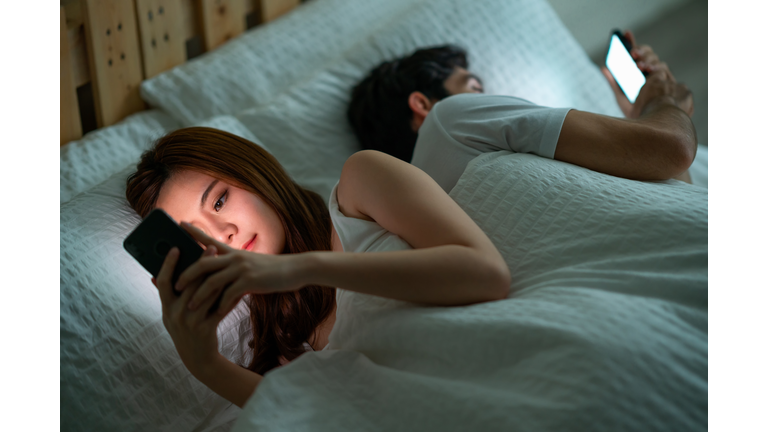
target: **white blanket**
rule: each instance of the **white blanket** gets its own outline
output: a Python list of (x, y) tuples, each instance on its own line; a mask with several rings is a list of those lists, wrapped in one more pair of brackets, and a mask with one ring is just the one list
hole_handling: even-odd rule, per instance
[(462, 430), (704, 431), (707, 426), (707, 190), (675, 181), (648, 183), (614, 178), (571, 165), (533, 156), (501, 152), (483, 155), (472, 162), (451, 194), (499, 247), (512, 272), (514, 294), (506, 300), (455, 308), (425, 307), (340, 291), (337, 322), (330, 337), (331, 350), (305, 354), (290, 364), (268, 373), (236, 423), (233, 431), (262, 430), (321, 431)]

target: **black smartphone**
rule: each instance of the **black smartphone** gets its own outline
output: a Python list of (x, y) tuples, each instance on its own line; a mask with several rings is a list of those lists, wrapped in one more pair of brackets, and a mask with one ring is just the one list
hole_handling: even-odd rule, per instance
[(606, 67), (610, 71), (620, 88), (627, 97), (630, 102), (634, 103), (642, 87), (646, 81), (645, 75), (639, 68), (629, 52), (632, 48), (630, 41), (622, 34), (620, 30), (614, 30), (611, 36), (605, 62)]
[(200, 258), (204, 251), (197, 241), (177, 224), (173, 219), (160, 209), (155, 209), (144, 219), (132, 233), (127, 236), (123, 243), (124, 248), (148, 271), (157, 278), (166, 256), (172, 247), (177, 247), (180, 253), (171, 281), (175, 285), (181, 273), (189, 266)]

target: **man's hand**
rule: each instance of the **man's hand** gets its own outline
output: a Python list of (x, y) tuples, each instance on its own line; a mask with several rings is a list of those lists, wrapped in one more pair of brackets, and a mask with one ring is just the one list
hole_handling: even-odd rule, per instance
[(633, 47), (630, 53), (635, 60), (640, 70), (647, 75), (647, 80), (634, 104), (630, 103), (607, 68), (602, 66), (601, 70), (612, 88), (618, 103), (622, 111), (627, 118), (635, 119), (647, 112), (663, 100), (667, 102), (671, 101), (691, 117), (694, 111), (692, 94), (685, 84), (679, 84), (665, 62), (661, 62), (650, 46), (644, 45), (637, 45), (634, 36), (631, 31), (626, 31), (625, 35)]
[(690, 183), (690, 175), (686, 172), (696, 155), (696, 132), (690, 117), (693, 112), (693, 99), (689, 89), (676, 81), (669, 69), (648, 46), (636, 46), (632, 33), (628, 31), (625, 35), (635, 47), (630, 52), (641, 70), (647, 74), (646, 83), (641, 89), (634, 104), (630, 103), (606, 68), (603, 72), (613, 89), (618, 102), (627, 119), (621, 119), (572, 110), (567, 114), (561, 130), (554, 158), (618, 177), (641, 180), (663, 180), (677, 178)]

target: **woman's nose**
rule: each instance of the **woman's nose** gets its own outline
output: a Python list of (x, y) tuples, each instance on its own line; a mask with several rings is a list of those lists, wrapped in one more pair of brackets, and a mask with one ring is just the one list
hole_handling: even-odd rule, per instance
[(223, 222), (225, 223), (220, 223), (217, 227), (217, 240), (225, 244), (230, 245), (234, 240), (234, 238), (237, 233), (237, 229), (236, 225), (229, 223)]

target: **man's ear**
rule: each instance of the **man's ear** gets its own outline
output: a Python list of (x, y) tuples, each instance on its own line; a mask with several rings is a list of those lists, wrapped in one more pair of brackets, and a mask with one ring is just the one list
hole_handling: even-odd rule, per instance
[(413, 130), (417, 132), (434, 104), (427, 96), (420, 92), (416, 91), (410, 94), (408, 98), (408, 104), (413, 113), (413, 116), (411, 124)]

